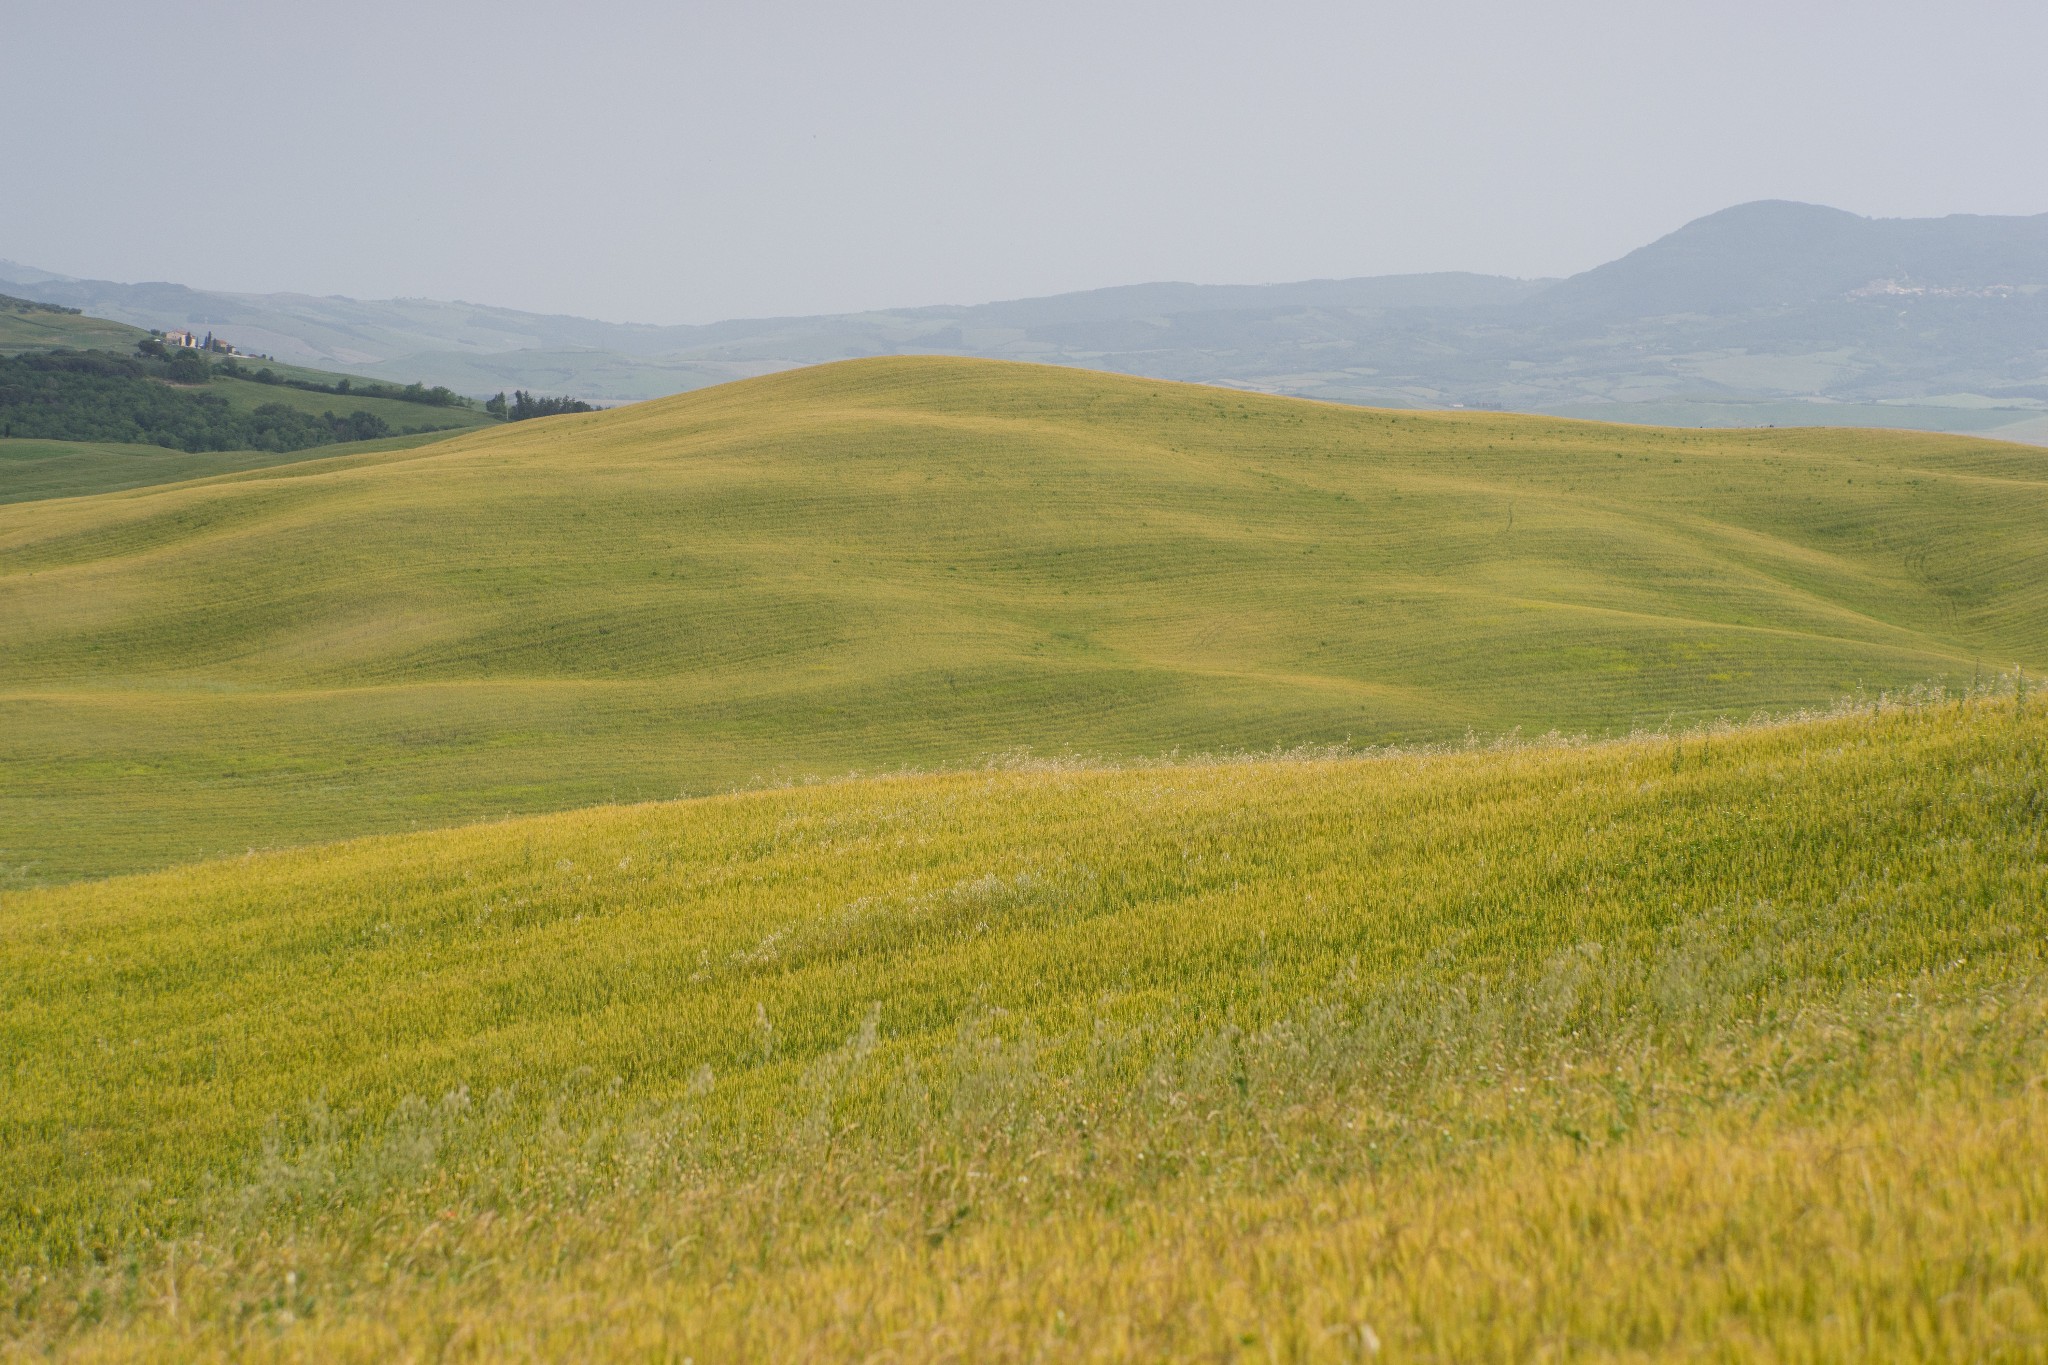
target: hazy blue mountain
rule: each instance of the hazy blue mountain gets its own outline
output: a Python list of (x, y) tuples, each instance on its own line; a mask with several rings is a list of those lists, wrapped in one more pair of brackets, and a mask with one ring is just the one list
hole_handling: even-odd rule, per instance
[(1884, 285), (1955, 293), (2048, 285), (2048, 214), (2031, 217), (1954, 216), (1932, 220), (1870, 219), (1829, 208), (1778, 200), (1737, 206), (1700, 219), (1655, 242), (1563, 282), (1545, 293), (1540, 310), (1554, 317), (1636, 318), (1688, 314), (1727, 316), (1758, 309), (1808, 307), (1884, 291)]
[(869, 346), (887, 350), (901, 338), (965, 330), (1112, 325), (1165, 315), (1313, 308), (1459, 307), (1516, 301), (1543, 285), (1492, 276), (1453, 273), (1249, 286), (1147, 284), (972, 306), (942, 306), (834, 316), (743, 320), (691, 326), (623, 324), (462, 303), (417, 299), (371, 301), (293, 294), (243, 294), (198, 290), (163, 282), (132, 284), (69, 278), (0, 260), (0, 282), (20, 285), (42, 300), (137, 326), (228, 329), (239, 346), (290, 361), (360, 367), (440, 351), (480, 355), (523, 350), (606, 350), (637, 357), (670, 357), (714, 347), (753, 346), (775, 339), (807, 347)]
[(1917, 426), (2048, 438), (2048, 216), (1880, 220), (1809, 204), (1749, 203), (1704, 217), (1619, 259), (1559, 282), (1452, 273), (1241, 286), (1156, 283), (1005, 302), (680, 326), (621, 324), (452, 302), (234, 294), (66, 278), (0, 262), (0, 289), (142, 326), (205, 326), (247, 350), (379, 378), (440, 383), (473, 394), (520, 386), (619, 402), (787, 367), (861, 355), (928, 352), (1024, 359), (1390, 406), (1469, 405), (1708, 425), (1810, 421)]

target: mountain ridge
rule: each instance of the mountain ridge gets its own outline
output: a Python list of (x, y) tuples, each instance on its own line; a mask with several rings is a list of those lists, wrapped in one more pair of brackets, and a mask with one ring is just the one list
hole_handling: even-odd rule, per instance
[[(293, 292), (261, 293), (198, 289), (168, 281), (121, 282), (55, 275), (0, 258), (0, 282), (40, 289), (44, 301), (83, 309), (122, 322), (122, 313), (153, 317), (184, 312), (172, 320), (185, 325), (231, 326), (243, 310), (268, 309), (282, 316), (305, 313), (308, 325), (341, 326), (351, 313), (413, 315), (429, 311), (498, 321), (499, 335), (549, 346), (583, 345), (651, 356), (684, 344), (713, 344), (789, 325), (862, 319), (926, 318), (994, 325), (1025, 322), (1057, 311), (1063, 320), (1129, 317), (1163, 309), (1179, 312), (1227, 311), (1247, 304), (1387, 307), (1464, 306), (1515, 301), (1553, 282), (1457, 271), (1317, 279), (1266, 284), (1200, 284), (1182, 281), (1155, 281), (972, 304), (930, 304), (822, 315), (767, 315), (682, 324), (614, 322), (573, 314), (539, 313), (474, 302), (409, 296), (375, 299)], [(446, 336), (450, 350), (469, 349), (457, 335)], [(366, 364), (400, 358), (380, 354)]]
[(1239, 286), (1156, 282), (1029, 299), (683, 325), (620, 324), (464, 303), (217, 294), (177, 286), (58, 280), (43, 272), (0, 264), (0, 287), (123, 319), (147, 316), (224, 331), (241, 345), (290, 358), (296, 345), (327, 365), (380, 379), (420, 379), (477, 395), (521, 386), (617, 403), (801, 366), (880, 354), (934, 354), (1034, 361), (1375, 406), (1417, 408), (1469, 406), (1678, 425), (1869, 425), (1934, 429), (2048, 440), (2048, 215), (1881, 219), (1790, 201), (1755, 201), (1705, 216), (1619, 258), (1563, 280), (1529, 280), (1456, 272)]

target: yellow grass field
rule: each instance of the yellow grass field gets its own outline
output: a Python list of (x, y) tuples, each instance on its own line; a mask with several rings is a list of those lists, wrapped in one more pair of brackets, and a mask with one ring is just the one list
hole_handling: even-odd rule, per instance
[(11, 1359), (482, 1360), (2038, 1360), (2048, 1353), (2048, 761), (2048, 710), (2007, 681), (2003, 693), (1592, 744), (1557, 741), (1118, 767), (1040, 761), (591, 810), (277, 852), (0, 898), (0, 1354)]

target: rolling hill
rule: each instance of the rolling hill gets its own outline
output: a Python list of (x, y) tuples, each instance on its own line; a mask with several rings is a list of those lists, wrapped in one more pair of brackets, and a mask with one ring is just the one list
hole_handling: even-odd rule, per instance
[(306, 840), (864, 770), (971, 763), (1016, 747), (1108, 757), (1448, 739), (1520, 729), (1621, 732), (2048, 663), (2048, 476), (2037, 451), (1951, 437), (1835, 431), (1673, 432), (1491, 414), (1395, 414), (1046, 367), (951, 359), (884, 359), (785, 373), (611, 412), (514, 424), (421, 447), (310, 461), (148, 489), (0, 507), (0, 860), (13, 884), (61, 881)]
[(2048, 1343), (2048, 1097), (2047, 923), (2048, 710), (2005, 697), (1847, 710), (1819, 719), (1594, 745), (1510, 745), (1472, 752), (1103, 768), (1049, 763), (599, 810), (341, 844), (0, 898), (0, 1349), (69, 1360), (703, 1359), (708, 1360), (2026, 1360)]

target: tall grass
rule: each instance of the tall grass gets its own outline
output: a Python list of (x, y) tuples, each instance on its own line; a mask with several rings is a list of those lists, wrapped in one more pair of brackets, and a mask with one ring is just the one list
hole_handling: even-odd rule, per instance
[(17, 1351), (101, 1359), (230, 1355), (243, 1358), (1528, 1359), (1539, 1355), (1814, 1359), (2037, 1358), (2048, 1346), (2048, 1027), (2048, 769), (2043, 709), (2007, 694), (1624, 742), (1104, 769), (1052, 763), (603, 810), (253, 858), (8, 898), (0, 911), (9, 1089), (0, 1104), (9, 1336)]

